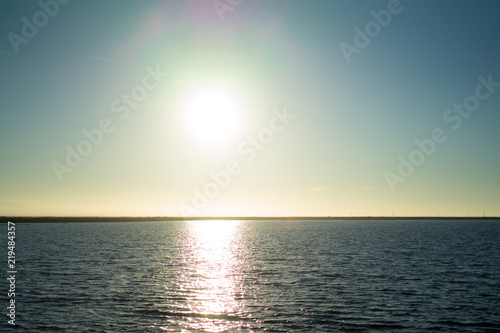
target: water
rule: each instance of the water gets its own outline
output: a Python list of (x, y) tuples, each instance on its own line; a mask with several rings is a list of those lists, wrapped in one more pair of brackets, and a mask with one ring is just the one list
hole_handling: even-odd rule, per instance
[[(17, 331), (34, 332), (178, 332), (200, 331), (215, 332), (237, 331), (246, 332), (268, 330), (272, 332), (335, 332), (341, 330), (360, 332), (425, 332), (500, 332), (500, 221), (305, 221), (231, 221), (17, 224)], [(9, 328), (5, 314), (1, 328)], [(0, 248), (6, 249), (4, 236)], [(6, 293), (1, 293), (6, 306)]]

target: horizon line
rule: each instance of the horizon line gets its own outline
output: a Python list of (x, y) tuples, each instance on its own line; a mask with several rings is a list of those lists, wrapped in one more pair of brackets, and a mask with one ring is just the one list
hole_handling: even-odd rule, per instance
[(480, 219), (484, 220), (491, 219), (500, 219), (500, 216), (423, 216), (364, 216), (301, 216), (297, 215), (285, 216), (195, 216), (191, 217), (173, 216), (132, 216), (128, 215), (124, 216), (117, 215), (109, 216), (82, 216), (78, 215), (68, 216), (63, 216), (59, 215), (53, 216), (43, 216), (0, 216), (0, 223), (11, 222), (27, 222), (31, 221), (36, 222), (102, 222), (110, 221), (117, 222), (121, 221), (125, 222), (140, 221), (178, 221), (201, 220), (277, 220), (281, 219), (288, 220), (369, 220), (367, 219), (380, 220), (384, 219), (389, 220), (443, 220), (458, 219), (462, 220), (467, 219)]

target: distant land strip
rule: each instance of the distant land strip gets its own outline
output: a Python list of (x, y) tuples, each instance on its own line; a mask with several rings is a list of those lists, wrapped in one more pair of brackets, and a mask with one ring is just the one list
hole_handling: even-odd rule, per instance
[(500, 220), (499, 216), (494, 217), (488, 216), (395, 216), (283, 216), (279, 217), (265, 216), (244, 216), (202, 217), (188, 217), (190, 218), (167, 216), (143, 216), (139, 217), (135, 216), (46, 216), (0, 216), (0, 223), (6, 223), (9, 221), (16, 223), (63, 223), (106, 222), (129, 222), (152, 221), (181, 221), (204, 220), (210, 221), (213, 220), (266, 220), (270, 221), (281, 220), (288, 220), (292, 221), (297, 220)]

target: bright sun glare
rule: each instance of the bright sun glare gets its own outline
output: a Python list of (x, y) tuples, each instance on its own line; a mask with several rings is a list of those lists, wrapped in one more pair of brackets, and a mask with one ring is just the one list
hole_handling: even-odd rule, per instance
[(206, 86), (199, 87), (187, 95), (187, 100), (182, 109), (182, 121), (187, 135), (192, 140), (206, 148), (222, 147), (227, 145), (233, 143), (237, 135), (241, 132), (243, 123), (243, 114), (241, 104), (237, 99), (235, 94), (225, 86), (214, 84)]

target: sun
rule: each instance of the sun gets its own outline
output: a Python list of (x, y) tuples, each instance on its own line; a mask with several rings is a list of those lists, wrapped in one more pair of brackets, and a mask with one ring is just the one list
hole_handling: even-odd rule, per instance
[(237, 97), (237, 94), (228, 87), (221, 84), (210, 84), (195, 88), (187, 94), (186, 100), (181, 110), (182, 118), (182, 124), (186, 134), (190, 140), (206, 149), (221, 148), (233, 144), (236, 137), (241, 133), (244, 124), (242, 104)]

